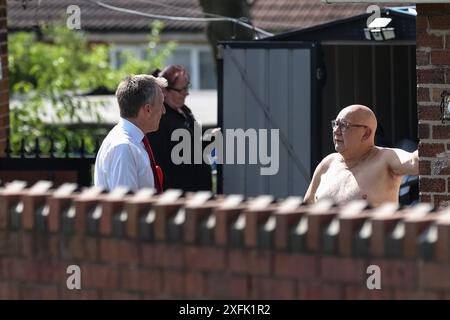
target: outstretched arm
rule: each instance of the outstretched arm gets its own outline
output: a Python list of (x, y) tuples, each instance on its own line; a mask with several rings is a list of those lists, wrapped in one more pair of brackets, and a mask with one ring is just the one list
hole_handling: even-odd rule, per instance
[(418, 175), (419, 171), (419, 166), (418, 149), (412, 153), (399, 149), (393, 148), (395, 149), (386, 149), (387, 158), (388, 164), (393, 173), (399, 175)]

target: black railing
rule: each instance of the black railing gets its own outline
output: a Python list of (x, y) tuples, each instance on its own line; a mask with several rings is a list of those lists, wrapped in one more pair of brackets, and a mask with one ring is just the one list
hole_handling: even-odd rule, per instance
[[(68, 140), (65, 139), (63, 148), (56, 148), (54, 139), (34, 138), (34, 146), (27, 145), (25, 139), (21, 140), (19, 149), (14, 152), (11, 148), (9, 139), (7, 140), (4, 157), (0, 157), (0, 180), (4, 180), (5, 173), (9, 171), (24, 172), (30, 172), (30, 180), (33, 180), (32, 173), (37, 172), (44, 173), (47, 180), (56, 182), (58, 175), (64, 172), (69, 172), (76, 173), (76, 183), (80, 186), (90, 186), (92, 183), (92, 171), (95, 161), (95, 157), (99, 147), (99, 140), (96, 141), (94, 150), (87, 150), (83, 139), (79, 146), (71, 146)], [(41, 148), (42, 144), (46, 145), (45, 151)]]

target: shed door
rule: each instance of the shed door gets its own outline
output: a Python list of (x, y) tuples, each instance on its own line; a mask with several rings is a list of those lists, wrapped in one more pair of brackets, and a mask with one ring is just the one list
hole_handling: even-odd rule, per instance
[[(313, 143), (320, 138), (313, 133), (316, 116), (314, 92), (315, 48), (312, 43), (276, 43), (253, 42), (249, 43), (227, 43), (222, 46), (222, 63), (219, 63), (219, 119), (224, 135), (224, 163), (219, 174), (219, 183), (222, 174), (222, 191), (226, 194), (236, 193), (251, 196), (263, 194), (271, 194), (277, 197), (284, 197), (290, 195), (304, 195), (309, 184), (312, 171), (311, 164), (315, 160), (316, 148)], [(226, 139), (232, 140), (229, 131), (237, 133), (235, 129), (241, 129), (247, 134), (245, 151), (236, 147), (237, 138), (232, 151)], [(238, 164), (236, 158), (245, 152), (245, 164)], [(265, 176), (260, 168), (270, 168), (275, 174)], [(276, 136), (272, 129), (278, 129), (279, 137), (272, 146), (272, 141)], [(227, 153), (234, 152), (234, 162), (230, 163)], [(257, 163), (250, 163), (251, 153), (255, 156), (256, 151)], [(256, 133), (257, 144), (252, 133)], [(253, 143), (248, 142), (253, 139)]]

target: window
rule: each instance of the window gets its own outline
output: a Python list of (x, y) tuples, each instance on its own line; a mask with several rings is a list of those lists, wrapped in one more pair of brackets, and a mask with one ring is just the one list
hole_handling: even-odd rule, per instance
[(176, 49), (172, 52), (172, 56), (166, 61), (166, 65), (173, 64), (179, 64), (185, 66), (191, 76), (192, 74), (191, 51), (187, 49)]
[(195, 90), (216, 89), (216, 78), (215, 63), (213, 60), (213, 55), (208, 45), (197, 46), (179, 45), (174, 50), (171, 57), (165, 61), (166, 65), (171, 64), (179, 64), (184, 66), (188, 69), (190, 76), (190, 81), (193, 89)]
[(200, 88), (205, 89), (216, 89), (216, 76), (215, 63), (213, 60), (213, 54), (209, 51), (200, 51)]
[[(216, 89), (216, 71), (215, 63), (213, 59), (213, 55), (209, 46), (205, 45), (178, 45), (173, 51), (171, 56), (165, 62), (166, 65), (173, 64), (179, 64), (186, 67), (190, 75), (190, 79), (193, 90), (201, 90)], [(130, 53), (140, 59), (145, 59), (146, 55), (146, 45), (112, 45), (110, 51), (110, 57), (112, 66), (117, 69), (121, 67), (125, 63), (126, 59), (125, 53)]]

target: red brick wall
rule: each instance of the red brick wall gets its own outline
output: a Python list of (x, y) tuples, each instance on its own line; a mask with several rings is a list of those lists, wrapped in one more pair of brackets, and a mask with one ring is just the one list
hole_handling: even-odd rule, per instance
[(9, 121), (9, 113), (8, 104), (9, 100), (8, 91), (8, 75), (7, 44), (7, 31), (6, 8), (6, 0), (0, 0), (0, 55), (2, 71), (2, 77), (0, 81), (0, 156), (2, 156), (5, 148), (6, 138), (8, 133)]
[(448, 206), (450, 201), (450, 122), (443, 124), (440, 120), (440, 108), (441, 94), (444, 89), (450, 92), (450, 4), (417, 4), (417, 92), (420, 146), (419, 144), (420, 168), (420, 197), (422, 202), (430, 202), (439, 206)]
[[(262, 197), (244, 202), (231, 203), (229, 198), (207, 200), (199, 194), (190, 195), (186, 198), (142, 195), (99, 194), (94, 190), (86, 190), (81, 194), (44, 190), (0, 189), (0, 298), (39, 299), (108, 299), (112, 298), (165, 299), (181, 298), (200, 299), (413, 299), (421, 298), (450, 299), (450, 218), (442, 212), (430, 213), (431, 206), (408, 208), (398, 211), (390, 206), (375, 210), (363, 210), (360, 202), (338, 208), (322, 202), (312, 207), (299, 206), (299, 199), (270, 205), (271, 199)], [(81, 268), (81, 290), (67, 290), (67, 267), (74, 264)], [(381, 290), (368, 290), (366, 283), (368, 278), (367, 269), (368, 265), (379, 265), (381, 272)], [(91, 227), (92, 233), (87, 232), (93, 220), (89, 218), (96, 207), (101, 214), (96, 228)], [(72, 228), (62, 227), (69, 225), (61, 211), (73, 207)], [(142, 217), (148, 217), (145, 230), (153, 237), (143, 239), (139, 221), (143, 221)], [(115, 223), (114, 217), (122, 212), (128, 213), (121, 224)], [(394, 230), (403, 228), (404, 232), (393, 238)], [(425, 236), (437, 231), (437, 240)], [(14, 223), (18, 215), (20, 223)], [(21, 214), (13, 215), (14, 210)]]

